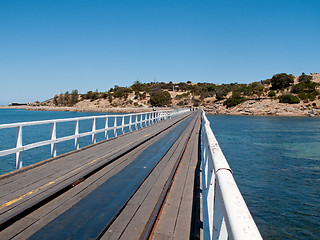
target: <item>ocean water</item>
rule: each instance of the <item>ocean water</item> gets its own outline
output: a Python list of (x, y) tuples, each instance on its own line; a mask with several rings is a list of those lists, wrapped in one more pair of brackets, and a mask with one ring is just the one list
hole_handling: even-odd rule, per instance
[[(99, 115), (114, 115), (114, 113), (103, 113), (81, 112), (65, 112), (43, 111), (27, 111), (20, 109), (0, 109), (0, 124), (20, 122), (24, 122), (44, 120), (54, 119), (71, 118)], [(51, 124), (43, 124), (45, 125), (31, 126), (24, 126), (22, 133), (23, 145), (31, 144), (32, 143), (51, 139)], [(40, 161), (50, 158), (51, 146), (47, 145), (22, 152), (22, 158), (23, 166), (27, 166)], [(16, 143), (16, 128), (11, 128), (9, 129), (0, 129), (0, 151), (7, 149), (14, 148)], [(11, 171), (15, 170), (15, 154), (0, 157), (0, 175)], [(57, 123), (56, 130), (57, 138), (67, 136), (73, 135), (75, 130), (75, 124), (73, 120), (72, 122), (61, 123)], [(74, 140), (70, 140), (56, 144), (57, 156), (75, 149)], [(79, 132), (81, 133), (91, 131), (92, 127), (92, 120), (83, 120), (79, 122)], [(92, 136), (81, 137), (79, 141), (80, 148), (92, 144)], [(104, 128), (105, 120), (103, 119), (97, 119), (96, 124), (96, 129)], [(97, 142), (104, 140), (104, 132), (96, 135)], [(114, 137), (113, 131), (108, 131), (109, 138)], [(113, 126), (114, 122), (113, 117), (109, 122), (108, 126)], [(121, 118), (117, 118), (118, 125), (121, 125)], [(125, 117), (125, 123), (129, 123), (129, 118)], [(121, 129), (117, 129), (118, 135), (122, 133)], [(128, 128), (124, 130), (127, 132)], [(119, 112), (117, 115), (121, 115)]]
[[(233, 171), (235, 180), (264, 239), (320, 239), (320, 118), (278, 117), (228, 116), (207, 115), (213, 131)], [(88, 116), (97, 115), (106, 115), (106, 113), (62, 112), (46, 112), (0, 109), (0, 124), (7, 123)], [(27, 127), (23, 129), (23, 145), (40, 140), (50, 139), (51, 126), (49, 124), (36, 127)], [(23, 166), (46, 159), (50, 157), (50, 145), (23, 152)], [(15, 147), (16, 129), (0, 129), (0, 150)], [(15, 154), (0, 158), (0, 174), (10, 171), (15, 170)], [(57, 137), (73, 134), (74, 130), (74, 122), (57, 124)], [(57, 144), (57, 153), (61, 154), (74, 149), (74, 141), (69, 141)], [(89, 131), (91, 127), (91, 120), (80, 122), (80, 132)], [(80, 138), (80, 148), (91, 143), (91, 136)], [(97, 121), (97, 128), (103, 127), (104, 121)], [(99, 142), (105, 137), (101, 134), (96, 137)]]
[(226, 116), (207, 115), (213, 131), (233, 171), (233, 175), (253, 217), (264, 239), (320, 239), (320, 118), (285, 117)]

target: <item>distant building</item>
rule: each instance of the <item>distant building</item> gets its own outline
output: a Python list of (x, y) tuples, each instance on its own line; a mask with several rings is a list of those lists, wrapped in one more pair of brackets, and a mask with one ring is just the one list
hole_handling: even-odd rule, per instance
[(11, 103), (11, 106), (26, 106), (29, 104), (25, 103)]

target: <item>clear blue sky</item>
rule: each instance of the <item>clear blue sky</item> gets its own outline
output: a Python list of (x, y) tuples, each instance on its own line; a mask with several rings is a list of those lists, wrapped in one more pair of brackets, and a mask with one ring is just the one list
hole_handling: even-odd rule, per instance
[(12, 102), (25, 102), (42, 101), (62, 92), (78, 89), (81, 94), (91, 90), (105, 91), (114, 85), (129, 86), (138, 79), (142, 82), (158, 81), (169, 82), (191, 81), (195, 82), (228, 83), (234, 82), (245, 83), (271, 78), (273, 74), (284, 72), (298, 75), (302, 73), (320, 72), (320, 0), (314, 0), (179, 0), (103, 0), (37, 0), (20, 1), (14, 0), (0, 0), (0, 77), (1, 85), (0, 104), (8, 104)]

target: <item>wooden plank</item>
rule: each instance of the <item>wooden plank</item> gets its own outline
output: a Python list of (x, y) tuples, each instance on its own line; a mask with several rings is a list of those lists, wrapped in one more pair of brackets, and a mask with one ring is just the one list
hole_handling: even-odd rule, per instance
[[(40, 209), (32, 213), (27, 217), (19, 221), (2, 232), (0, 234), (0, 239), (15, 237), (18, 239), (24, 238), (31, 235), (56, 217), (74, 205), (83, 197), (91, 192), (104, 182), (111, 176), (112, 176), (118, 172), (133, 161), (144, 149), (148, 147), (146, 144), (135, 149), (134, 153), (131, 153), (112, 163), (104, 169), (100, 171), (96, 174), (87, 179), (85, 182), (81, 183), (69, 191), (60, 196), (44, 206)], [(166, 133), (164, 133), (151, 140), (149, 144), (151, 144), (156, 141)]]
[[(194, 188), (195, 174), (196, 168), (199, 158), (199, 154), (198, 150), (199, 144), (200, 120), (199, 120), (197, 124), (196, 130), (194, 138), (194, 143), (191, 156), (190, 163), (187, 174), (186, 179), (184, 191), (182, 196), (181, 201), (180, 207), (176, 223), (174, 234), (174, 239), (185, 239), (190, 238), (190, 235), (192, 220), (193, 202), (195, 189)], [(186, 229), (186, 225), (187, 227), (189, 229)]]
[[(80, 194), (76, 194), (72, 197), (64, 195), (64, 198), (68, 201), (61, 202), (54, 208), (54, 202), (63, 199), (63, 198), (58, 198), (54, 200), (51, 206), (47, 205), (40, 210), (35, 212), (31, 214), (26, 218), (19, 221), (10, 228), (10, 227), (6, 229), (7, 234), (11, 234), (11, 236), (18, 234), (11, 230), (13, 229), (17, 230), (21, 229), (25, 229), (21, 234), (15, 235), (19, 237), (24, 236), (29, 232), (31, 234), (42, 226), (50, 221), (60, 214), (68, 208), (74, 205), (77, 201), (83, 197), (85, 192), (87, 189), (81, 190)], [(71, 193), (73, 189), (67, 192), (66, 194)], [(82, 182), (79, 186), (83, 186)], [(162, 137), (160, 133), (159, 138)], [(150, 141), (157, 141), (155, 139)], [(91, 184), (92, 186), (96, 184)]]
[[(9, 201), (16, 197), (20, 197), (25, 193), (27, 193), (42, 186), (43, 182), (39, 181), (35, 176), (42, 176), (45, 174), (35, 174), (34, 171), (38, 171), (42, 172), (43, 168), (48, 168), (47, 164), (45, 165), (41, 165), (36, 168), (30, 168), (27, 175), (23, 170), (22, 172), (27, 178), (34, 177), (35, 185), (30, 184), (23, 187), (22, 191), (15, 191), (15, 185), (10, 188), (14, 192), (7, 194), (2, 198), (2, 202)], [(161, 122), (158, 124), (152, 125), (149, 129), (145, 128), (136, 132), (132, 132), (132, 134), (124, 135), (123, 134), (123, 138), (128, 139), (125, 141), (131, 145), (133, 144), (137, 144), (136, 134), (137, 132), (141, 135), (144, 136), (153, 134), (157, 134), (159, 130), (159, 127), (164, 127), (160, 125), (164, 125), (166, 127), (170, 126), (172, 123), (177, 121), (177, 119), (171, 122), (167, 121)], [(66, 185), (70, 184), (82, 176), (71, 175), (74, 174), (67, 171), (71, 171), (65, 166), (70, 164), (71, 160), (69, 159), (73, 157), (78, 159), (79, 153), (83, 155), (84, 150), (82, 151), (77, 151), (72, 155), (68, 155), (63, 158), (68, 162), (64, 164), (57, 161), (50, 161), (47, 163), (54, 163), (57, 169), (60, 166), (68, 170), (60, 170), (59, 174), (67, 172), (67, 173), (64, 177), (68, 180), (68, 184), (63, 184)], [(19, 211), (19, 205), (22, 203), (20, 202), (16, 204), (12, 204), (8, 207), (1, 209), (2, 213), (14, 208), (16, 206)], [(123, 139), (121, 137), (113, 139), (117, 142), (116, 146), (122, 146), (125, 144), (119, 144), (119, 141)], [(88, 152), (88, 150), (93, 151), (97, 148), (92, 146), (92, 148), (88, 147), (85, 152)], [(98, 143), (97, 147), (98, 146), (104, 148), (105, 152), (105, 144)], [(31, 196), (34, 200), (34, 197), (41, 198), (37, 193)], [(64, 181), (59, 181), (55, 186), (61, 185)], [(45, 196), (50, 194), (50, 190), (48, 193), (42, 193), (42, 197), (44, 194)], [(53, 175), (54, 177), (59, 178), (59, 175)], [(21, 179), (25, 181), (24, 182), (28, 183), (27, 179)], [(107, 141), (107, 143), (115, 143), (112, 141)], [(13, 175), (13, 177), (17, 178), (17, 175)], [(32, 198), (27, 196), (26, 199)], [(132, 141), (134, 137), (136, 141)], [(49, 178), (49, 180), (53, 180), (53, 178)], [(159, 124), (163, 122), (165, 124)], [(152, 126), (156, 126), (153, 129)], [(17, 184), (20, 186), (22, 184)], [(10, 183), (14, 184), (13, 182)], [(116, 150), (119, 151), (119, 149)], [(0, 184), (1, 185), (2, 181)], [(48, 188), (51, 189), (53, 188)], [(26, 202), (21, 202), (24, 203)]]
[(102, 238), (103, 239), (118, 239), (120, 238), (125, 239), (129, 238), (134, 239), (138, 239), (142, 232), (146, 223), (149, 218), (165, 184), (171, 172), (176, 159), (177, 159), (186, 140), (188, 138), (187, 133), (189, 131), (185, 131), (183, 135), (179, 139), (153, 171), (129, 202), (122, 212), (114, 222), (108, 229)]
[(200, 120), (198, 115), (196, 125), (189, 142), (182, 160), (167, 198), (160, 215), (152, 236), (153, 239), (188, 239), (190, 235), (192, 212), (193, 194), (194, 176), (195, 166), (197, 162), (199, 128)]
[[(137, 131), (129, 133), (128, 134), (119, 136), (118, 138), (110, 139), (106, 141), (98, 143), (95, 145), (88, 146), (79, 150), (72, 152), (73, 158), (77, 159), (77, 161), (83, 161), (89, 160), (95, 158), (99, 155), (99, 151), (105, 154), (105, 149), (106, 149), (105, 145), (107, 144), (108, 148), (115, 151), (124, 144), (133, 143), (139, 139), (143, 136), (147, 134), (153, 135), (159, 132), (159, 127), (162, 128), (168, 127), (171, 123), (164, 121), (166, 122), (157, 123), (160, 125), (152, 125), (152, 127), (148, 128), (141, 129)], [(35, 178), (21, 170), (16, 170), (22, 174), (14, 174), (9, 177), (5, 177), (7, 174), (0, 176), (1, 183), (1, 187), (5, 186), (8, 182), (10, 183), (13, 181), (21, 181), (16, 183), (18, 188), (22, 182), (23, 184), (31, 182)], [(70, 154), (65, 154), (54, 158), (56, 159), (50, 159), (46, 162), (58, 162), (58, 168), (61, 161), (69, 158)], [(85, 154), (82, 153), (85, 149)], [(48, 166), (44, 167), (48, 169)], [(123, 143), (123, 138), (125, 140)], [(25, 168), (30, 168), (29, 166)], [(2, 190), (0, 194), (3, 192)], [(37, 166), (40, 167), (41, 165)]]
[(176, 149), (176, 146), (169, 150), (169, 151), (165, 157), (161, 161), (152, 172), (136, 193), (131, 199), (128, 203), (124, 209), (114, 222), (108, 229), (102, 239), (118, 239), (126, 228), (129, 223), (135, 215), (137, 211), (142, 204), (145, 200), (147, 195), (149, 194), (152, 189), (156, 189), (159, 193), (159, 188), (155, 183), (163, 187), (166, 179), (160, 179), (164, 171), (169, 171), (172, 167), (169, 161)]
[(143, 232), (145, 224), (149, 219), (154, 210), (154, 208), (162, 192), (162, 190), (167, 181), (169, 176), (173, 170), (173, 166), (174, 166), (184, 148), (186, 140), (188, 140), (191, 129), (192, 121), (189, 126), (186, 130), (184, 136), (180, 139), (178, 147), (170, 158), (170, 168), (168, 163), (168, 169), (165, 171), (163, 171), (160, 177), (146, 197), (133, 217), (127, 226), (120, 239), (128, 239), (131, 235), (135, 238), (139, 238)]

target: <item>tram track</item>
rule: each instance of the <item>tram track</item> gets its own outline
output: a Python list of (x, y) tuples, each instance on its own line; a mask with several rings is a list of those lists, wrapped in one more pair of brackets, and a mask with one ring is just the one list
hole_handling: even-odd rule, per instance
[[(155, 143), (173, 129), (187, 119), (191, 115), (187, 115), (166, 126), (161, 131), (155, 132), (147, 136), (145, 134), (143, 139), (136, 139), (135, 144), (129, 146), (128, 148), (118, 152), (101, 165), (97, 164), (95, 168), (84, 172), (75, 179), (70, 179), (69, 183), (62, 187), (58, 188), (48, 196), (44, 197), (36, 202), (32, 206), (28, 206), (17, 214), (12, 217), (4, 220), (0, 226), (0, 238), (3, 239), (19, 238), (22, 234), (25, 236), (29, 236), (33, 239), (38, 239), (31, 236), (39, 230), (39, 226), (43, 226), (54, 220), (53, 216), (59, 212), (61, 214), (66, 211), (68, 207), (72, 207), (76, 205), (79, 200), (86, 196), (96, 189), (99, 184), (119, 172), (133, 162), (136, 157), (144, 151), (151, 145)], [(180, 162), (176, 162), (172, 176), (170, 175), (171, 180), (167, 182), (166, 191), (168, 191), (175, 172)], [(43, 215), (37, 220), (31, 222), (27, 219), (34, 218), (35, 215)], [(17, 227), (22, 228), (17, 231), (12, 230)], [(121, 206), (121, 211), (115, 215), (120, 215), (123, 208)], [(67, 199), (64, 203), (61, 199), (63, 198)], [(100, 233), (98, 239), (104, 235)], [(43, 209), (47, 208), (51, 209), (46, 211)], [(107, 228), (101, 231), (106, 232)], [(51, 217), (46, 219), (46, 215)], [(149, 225), (155, 225), (150, 222)], [(144, 233), (145, 237), (149, 235)], [(114, 222), (112, 220), (109, 225)], [(42, 221), (42, 225), (38, 223)], [(92, 181), (89, 184), (88, 180)], [(106, 176), (104, 178), (100, 176)], [(1, 236), (7, 236), (3, 238)]]
[(196, 121), (192, 122), (192, 127), (190, 133), (188, 133), (187, 140), (184, 142), (183, 147), (180, 153), (178, 158), (177, 158), (173, 168), (168, 179), (162, 192), (157, 202), (150, 218), (146, 225), (144, 230), (141, 236), (140, 237), (141, 240), (144, 240), (149, 239), (152, 234), (153, 231), (155, 226), (156, 226), (157, 220), (161, 214), (161, 210), (164, 204), (167, 197), (168, 193), (170, 190), (180, 164), (182, 159), (190, 140), (191, 136), (195, 129)]

